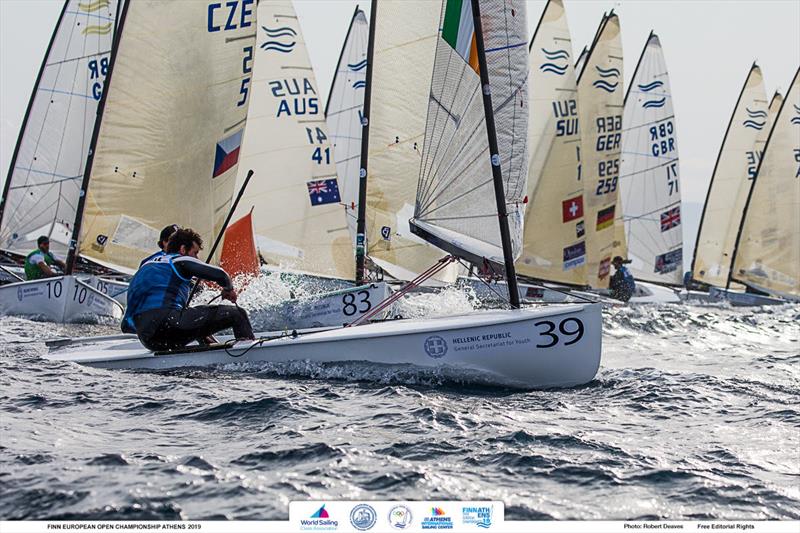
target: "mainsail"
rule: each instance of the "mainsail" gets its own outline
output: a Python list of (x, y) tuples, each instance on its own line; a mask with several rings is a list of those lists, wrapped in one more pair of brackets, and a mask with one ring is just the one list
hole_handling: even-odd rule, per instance
[(578, 81), (581, 133), (581, 177), (584, 187), (584, 211), (586, 224), (587, 282), (592, 288), (604, 288), (608, 286), (612, 255), (618, 254), (624, 256), (624, 245), (619, 242), (619, 234), (615, 237), (615, 216), (619, 206), (619, 191), (618, 187), (624, 94), (623, 89), (623, 62), (619, 19), (614, 13), (604, 16)]
[(283, 268), (346, 279), (353, 277), (353, 248), (346, 226), (340, 186), (315, 79), (297, 17), (291, 1), (287, 0), (260, 1), (258, 8), (258, 30), (247, 130), (244, 136), (237, 186), (241, 186), (249, 169), (256, 171), (245, 192), (234, 217), (244, 216), (252, 207), (257, 248), (267, 262)]
[(661, 45), (658, 36), (651, 32), (639, 60), (626, 96), (623, 122), (622, 153), (619, 184), (623, 211), (617, 215), (623, 217), (631, 271), (637, 279), (679, 286), (682, 282), (683, 248), (677, 136), (669, 78)]
[(83, 187), (88, 192), (79, 205), (79, 212), (85, 204), (83, 223), (74, 233), (80, 255), (121, 271), (134, 271), (142, 258), (154, 249), (160, 229), (171, 222), (195, 229), (210, 243), (218, 233), (230, 206), (241, 140), (245, 122), (253, 59), (256, 19), (254, 2), (211, 4), (189, 0), (170, 2), (140, 0), (126, 3), (120, 22), (120, 36), (114, 53), (94, 140), (93, 157), (89, 158)]
[[(434, 3), (427, 0), (384, 0), (372, 3), (375, 10), (374, 47), (368, 157), (366, 221), (367, 237), (367, 253), (371, 260), (393, 276), (402, 279), (411, 279), (443, 257), (445, 253), (412, 234), (407, 221), (414, 215), (415, 187), (421, 163), (431, 78), (439, 31), (439, 11)], [(438, 277), (444, 281), (456, 280), (457, 268), (452, 268)]]
[(67, 0), (64, 5), (37, 78), (11, 162), (0, 207), (0, 249), (24, 255), (36, 248), (36, 238), (47, 234), (51, 240), (50, 250), (63, 257), (67, 250), (76, 216), (78, 200), (99, 102), (108, 68), (118, 14), (118, 0)]
[(351, 240), (355, 243), (358, 202), (361, 143), (363, 109), (366, 81), (368, 34), (368, 21), (363, 11), (356, 7), (339, 58), (326, 105), (325, 113), (342, 199)]
[(528, 113), (527, 83), (528, 71), (526, 7), (523, 1), (483, 1), (480, 13), (487, 67), (499, 154), (490, 154), (473, 24), (472, 8), (470, 0), (445, 0), (442, 10), (442, 33), (437, 40), (415, 210), (412, 228), (418, 234), (453, 253), (481, 266), (486, 261), (500, 265), (505, 262), (495, 194), (492, 165), (501, 168), (513, 258), (518, 257), (522, 250), (523, 208), (528, 171), (527, 147)]
[(711, 180), (699, 228), (692, 268), (693, 279), (701, 282), (720, 287), (728, 286), (733, 249), (744, 208), (772, 121), (771, 111), (768, 105), (762, 73), (757, 65), (753, 64), (737, 101), (722, 144)]
[(531, 155), (528, 170), (528, 202), (524, 225), (523, 252), (517, 263), (517, 273), (535, 278), (577, 285), (584, 284), (586, 279), (585, 224), (583, 213), (583, 186), (579, 178), (579, 160), (580, 140), (576, 78), (571, 59), (571, 41), (562, 0), (549, 0), (531, 42), (529, 56), (530, 113), (528, 142)]
[(732, 278), (753, 288), (767, 292), (772, 295), (800, 301), (800, 70), (798, 70), (777, 116), (763, 153), (746, 207), (735, 250)]

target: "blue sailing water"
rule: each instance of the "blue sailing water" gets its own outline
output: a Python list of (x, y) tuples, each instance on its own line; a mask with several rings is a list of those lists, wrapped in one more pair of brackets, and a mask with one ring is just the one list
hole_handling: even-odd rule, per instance
[[(6, 317), (0, 320), (0, 519), (287, 519), (290, 500), (451, 499), (488, 499), (505, 501), (507, 519), (800, 519), (800, 338), (798, 306), (738, 309), (723, 306), (669, 305), (612, 309), (605, 312), (603, 362), (595, 381), (576, 389), (521, 392), (467, 384), (432, 373), (357, 363), (332, 365), (298, 363), (243, 369), (148, 372), (100, 370), (41, 360), (45, 337), (113, 334), (114, 326), (59, 326)], [(463, 310), (465, 299), (453, 292), (443, 295), (421, 295), (412, 314)]]

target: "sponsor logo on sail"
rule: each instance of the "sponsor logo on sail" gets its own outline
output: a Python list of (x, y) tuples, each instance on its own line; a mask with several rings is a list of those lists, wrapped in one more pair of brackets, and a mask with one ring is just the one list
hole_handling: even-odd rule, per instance
[(563, 270), (567, 271), (585, 264), (585, 258), (586, 254), (585, 245), (583, 241), (567, 247), (563, 249)]
[(331, 518), (330, 513), (325, 509), (326, 504), (322, 504), (321, 507), (311, 514), (309, 518), (300, 520), (300, 528), (304, 531), (334, 531), (338, 529), (338, 521)]
[(599, 231), (610, 227), (614, 224), (615, 205), (612, 205), (597, 212), (596, 230)]
[[(542, 72), (551, 73), (562, 76), (566, 73), (569, 66), (569, 54), (566, 50), (562, 49), (551, 51), (544, 48), (540, 48), (545, 57), (545, 61), (538, 67)], [(565, 64), (556, 63), (556, 61), (565, 61)]]
[(615, 92), (619, 84), (619, 79), (621, 74), (619, 69), (612, 67), (613, 68), (604, 69), (598, 66), (594, 66), (600, 79), (595, 80), (592, 85), (596, 88), (603, 90), (609, 93)]
[(462, 523), (465, 525), (471, 525), (486, 529), (490, 528), (492, 524), (492, 514), (493, 508), (490, 506), (479, 506), (477, 507), (462, 507)]
[(424, 350), (429, 357), (437, 359), (445, 356), (448, 350), (448, 345), (445, 339), (440, 336), (434, 335), (427, 338), (424, 343)]
[(598, 278), (602, 280), (610, 274), (611, 257), (606, 257), (600, 261), (598, 271)]
[(391, 240), (391, 227), (387, 226), (382, 226), (381, 231), (381, 235), (383, 239), (388, 241)]
[(421, 528), (424, 530), (434, 530), (453, 529), (452, 517), (446, 515), (445, 510), (440, 507), (433, 507), (431, 510), (430, 515), (424, 517), (421, 523)]
[(682, 254), (682, 248), (678, 248), (678, 249), (656, 256), (654, 272), (660, 274), (664, 274), (672, 272), (682, 266), (683, 259)]
[(96, 243), (100, 246), (104, 246), (108, 239), (108, 235), (98, 234), (96, 237)]
[(581, 195), (562, 201), (562, 221), (565, 223), (583, 217), (583, 199)]
[(340, 197), (337, 179), (335, 178), (320, 180), (314, 180), (307, 182), (307, 186), (312, 207), (322, 205), (340, 202)]
[(746, 107), (746, 112), (748, 116), (745, 119), (742, 124), (747, 128), (755, 129), (759, 131), (763, 129), (766, 124), (767, 120), (767, 112), (763, 110), (759, 110), (753, 111)]
[(374, 508), (367, 504), (358, 504), (351, 510), (350, 517), (351, 526), (360, 531), (365, 531), (370, 529), (375, 525), (377, 518), (377, 514)]
[(406, 505), (396, 505), (390, 509), (388, 516), (388, 520), (391, 527), (398, 530), (404, 530), (408, 529), (412, 522), (413, 518), (411, 511)]
[(576, 238), (580, 238), (584, 237), (585, 233), (585, 224), (583, 220), (582, 220), (577, 223), (576, 224)]
[(667, 231), (675, 227), (680, 225), (681, 221), (680, 210), (680, 205), (663, 212), (660, 216), (660, 222), (661, 232)]
[(292, 52), (296, 44), (296, 40), (297, 32), (292, 28), (288, 26), (273, 28), (262, 26), (262, 29), (266, 35), (267, 40), (259, 46), (266, 51), (272, 51), (282, 53), (288, 53)]

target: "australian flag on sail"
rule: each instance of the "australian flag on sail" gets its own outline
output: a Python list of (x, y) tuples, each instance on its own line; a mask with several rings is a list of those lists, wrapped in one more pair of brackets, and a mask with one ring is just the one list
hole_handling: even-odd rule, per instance
[(682, 266), (682, 248), (678, 248), (678, 249), (656, 256), (655, 264), (654, 273), (664, 274), (675, 271)]
[(681, 220), (680, 213), (680, 205), (663, 212), (660, 216), (661, 232), (664, 232), (681, 224)]
[(338, 183), (336, 178), (330, 178), (328, 179), (308, 181), (307, 186), (310, 199), (312, 206), (314, 206), (340, 202), (340, 195), (338, 187)]
[(229, 136), (224, 138), (216, 144), (216, 149), (214, 166), (212, 178), (218, 177), (237, 164), (240, 150), (243, 133), (243, 129), (240, 129)]

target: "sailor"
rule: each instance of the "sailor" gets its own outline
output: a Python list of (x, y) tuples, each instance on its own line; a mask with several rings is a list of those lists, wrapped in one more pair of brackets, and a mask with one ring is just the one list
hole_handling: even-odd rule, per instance
[(236, 304), (237, 294), (232, 285), (230, 278), (223, 269), (201, 262), (196, 256), (202, 247), (202, 239), (193, 229), (176, 229), (168, 240), (165, 253), (150, 260), (141, 267), (131, 280), (128, 291), (127, 308), (121, 327), (124, 332), (136, 332), (143, 345), (152, 350), (165, 350), (183, 347), (194, 340), (204, 343), (213, 342), (213, 333), (232, 327), (236, 339), (255, 339), (246, 311), (235, 305), (199, 306), (186, 308), (191, 288), (192, 277), (213, 282), (222, 287), (221, 297)]
[(629, 301), (635, 290), (635, 281), (633, 276), (624, 264), (630, 263), (630, 260), (625, 260), (620, 256), (615, 256), (612, 261), (612, 265), (615, 267), (616, 271), (610, 280), (610, 284), (611, 296), (616, 299), (625, 302)]
[(49, 246), (50, 242), (47, 236), (41, 235), (37, 240), (37, 249), (28, 254), (25, 260), (24, 269), (27, 280), (32, 280), (61, 275), (51, 269), (51, 265), (55, 265), (64, 270), (66, 266), (65, 263), (49, 251)]
[(168, 241), (171, 235), (180, 227), (174, 223), (163, 228), (160, 234), (158, 243), (157, 243), (160, 249), (159, 251), (147, 257), (140, 262), (139, 268), (149, 261), (155, 258), (165, 254), (166, 246)]

